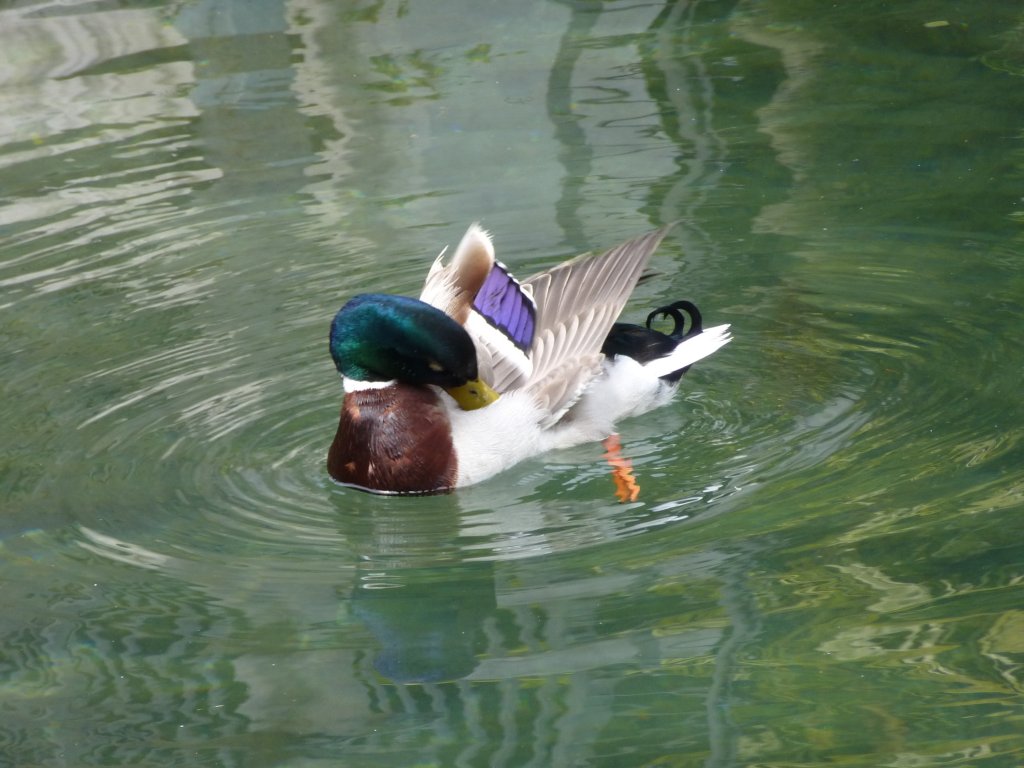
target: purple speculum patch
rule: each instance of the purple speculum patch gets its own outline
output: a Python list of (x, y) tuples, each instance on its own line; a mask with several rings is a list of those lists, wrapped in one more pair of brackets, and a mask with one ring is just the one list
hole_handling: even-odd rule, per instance
[(496, 263), (482, 285), (473, 302), (473, 308), (491, 324), (507, 336), (517, 347), (525, 352), (530, 348), (535, 330), (535, 307), (531, 298), (524, 292), (522, 288), (500, 263)]

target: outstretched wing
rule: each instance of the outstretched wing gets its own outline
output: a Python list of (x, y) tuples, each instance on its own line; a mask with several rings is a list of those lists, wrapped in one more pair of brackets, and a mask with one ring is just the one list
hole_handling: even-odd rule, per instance
[(597, 256), (586, 254), (524, 280), (524, 288), (531, 292), (536, 305), (536, 326), (531, 351), (532, 371), (523, 385), (551, 415), (549, 423), (556, 422), (579, 397), (585, 387), (600, 369), (602, 344), (633, 290), (652, 254), (672, 226), (672, 224), (628, 241)]
[(576, 400), (601, 367), (603, 342), (634, 288), (649, 259), (672, 225), (632, 239), (599, 255), (585, 254), (519, 282), (495, 258), (490, 236), (475, 223), (467, 231), (449, 264), (443, 264), (443, 251), (431, 267), (420, 298), (447, 313), (464, 326), (477, 347), (479, 375), (500, 393), (525, 387), (550, 416), (547, 423), (555, 423)]

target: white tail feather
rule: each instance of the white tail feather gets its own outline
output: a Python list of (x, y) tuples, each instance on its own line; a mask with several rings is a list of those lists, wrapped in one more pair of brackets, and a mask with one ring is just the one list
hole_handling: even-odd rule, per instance
[(644, 365), (645, 370), (657, 377), (665, 376), (692, 364), (710, 355), (723, 346), (731, 341), (732, 337), (729, 331), (730, 325), (726, 324), (706, 329), (701, 333), (682, 342), (667, 356), (654, 360)]

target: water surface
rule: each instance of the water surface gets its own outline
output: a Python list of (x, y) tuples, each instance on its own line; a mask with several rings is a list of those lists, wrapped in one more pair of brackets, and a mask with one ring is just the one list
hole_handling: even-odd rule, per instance
[[(686, 766), (780, 765), (1019, 766), (1024, 759), (1024, 527), (1024, 400), (1024, 236), (1024, 19), (1017, 4), (732, 2), (202, 1), (194, 2), (15, 2), (0, 10), (0, 308), (2, 412), (0, 551), (0, 762), (21, 766)], [(415, 295), (432, 257), (478, 219), (494, 234), (500, 258), (520, 276), (678, 219), (626, 313), (633, 320), (678, 297), (698, 301), (709, 323), (732, 322), (736, 341), (689, 373), (674, 404), (621, 426), (641, 489), (638, 501), (620, 505), (599, 444), (548, 454), (450, 497), (373, 497), (333, 485), (323, 469), (342, 393), (325, 346), (330, 317), (350, 295), (370, 289)]]

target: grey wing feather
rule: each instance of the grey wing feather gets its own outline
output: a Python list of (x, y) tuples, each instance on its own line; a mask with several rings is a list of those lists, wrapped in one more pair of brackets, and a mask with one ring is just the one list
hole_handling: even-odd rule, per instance
[(523, 283), (532, 291), (537, 307), (536, 331), (531, 351), (533, 369), (524, 386), (551, 413), (550, 422), (554, 422), (577, 400), (590, 381), (600, 371), (600, 349), (612, 325), (617, 319), (651, 256), (672, 225), (660, 229), (630, 240), (597, 256), (586, 254), (529, 278)]

